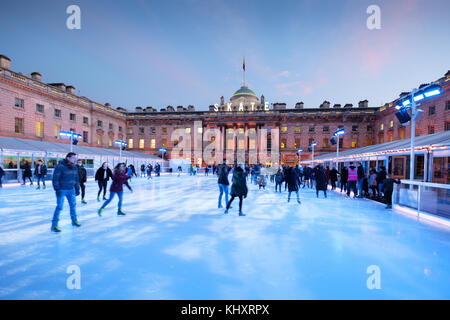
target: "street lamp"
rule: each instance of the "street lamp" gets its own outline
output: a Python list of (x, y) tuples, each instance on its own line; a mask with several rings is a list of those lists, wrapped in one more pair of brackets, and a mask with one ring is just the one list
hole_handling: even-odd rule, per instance
[(299, 158), (299, 162), (298, 163), (300, 167), (301, 157), (301, 152), (303, 152), (303, 149), (301, 148), (299, 148), (297, 152), (297, 154)]
[[(401, 99), (398, 100), (396, 108), (397, 110), (396, 115), (399, 120), (401, 124), (405, 124), (411, 120), (411, 127), (410, 150), (410, 180), (414, 180), (414, 165), (415, 157), (414, 153), (415, 133), (415, 121), (419, 121), (422, 114), (423, 114), (423, 110), (419, 109), (415, 109), (420, 105), (420, 101), (442, 94), (442, 88), (439, 84), (431, 83), (430, 85), (424, 86), (418, 89), (414, 88), (411, 93)], [(410, 117), (407, 111), (410, 109), (411, 111), (411, 115)], [(423, 178), (426, 180), (426, 177)]]
[(314, 147), (318, 144), (314, 141), (313, 141), (308, 148), (309, 151), (312, 151), (312, 167), (314, 167)]
[(119, 162), (123, 161), (122, 160), (122, 151), (126, 149), (127, 145), (127, 143), (125, 141), (121, 140), (115, 140), (114, 143), (115, 144), (119, 146)]
[(160, 148), (159, 150), (162, 154), (162, 159), (164, 160), (165, 153), (167, 152), (167, 149), (163, 148)]
[(344, 135), (346, 132), (344, 128), (340, 128), (335, 131), (333, 136), (331, 140), (333, 144), (334, 137), (337, 137), (337, 142), (336, 161), (336, 169), (338, 168), (338, 164), (339, 150), (339, 137), (340, 135)]
[(81, 139), (82, 135), (74, 132), (75, 131), (72, 130), (68, 131), (60, 131), (59, 134), (62, 137), (66, 137), (70, 138), (70, 152), (73, 152), (73, 145), (75, 145), (78, 143), (78, 139)]

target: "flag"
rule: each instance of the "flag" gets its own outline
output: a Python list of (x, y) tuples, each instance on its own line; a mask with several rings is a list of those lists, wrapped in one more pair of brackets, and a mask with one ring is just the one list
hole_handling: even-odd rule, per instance
[(243, 69), (245, 72), (245, 58), (244, 56), (243, 65)]

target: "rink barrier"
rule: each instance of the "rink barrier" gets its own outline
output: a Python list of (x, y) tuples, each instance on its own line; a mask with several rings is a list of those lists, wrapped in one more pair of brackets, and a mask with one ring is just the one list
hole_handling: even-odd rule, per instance
[(433, 222), (442, 224), (450, 227), (450, 185), (437, 183), (406, 180), (401, 180), (401, 184), (395, 186), (393, 197), (393, 205), (395, 210), (414, 216), (418, 219), (424, 219)]

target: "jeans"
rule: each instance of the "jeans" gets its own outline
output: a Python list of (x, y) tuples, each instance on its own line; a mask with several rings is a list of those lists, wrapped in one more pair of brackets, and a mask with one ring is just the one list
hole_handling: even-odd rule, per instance
[(45, 177), (43, 175), (39, 175), (38, 173), (37, 178), (37, 182), (38, 186), (40, 186), (40, 182), (42, 179), (42, 183), (44, 187), (45, 185)]
[(279, 188), (279, 190), (280, 194), (281, 192), (281, 187), (282, 183), (276, 182), (275, 191), (276, 193)]
[(300, 201), (299, 196), (299, 192), (298, 190), (296, 191), (289, 191), (288, 194), (288, 203), (289, 201), (291, 196), (291, 192), (295, 192), (296, 194), (297, 200)]
[(220, 192), (218, 200), (218, 204), (220, 208), (222, 205), (222, 196), (224, 192), (225, 194), (225, 202), (227, 205), (228, 201), (228, 193), (229, 187), (228, 185), (220, 184), (219, 183), (219, 188)]
[(379, 183), (378, 186), (378, 196), (381, 197), (382, 193), (382, 191), (383, 183)]
[(358, 181), (357, 187), (358, 189), (358, 193), (361, 197), (363, 195), (363, 191), (362, 189), (364, 178), (360, 178)]
[(69, 204), (70, 210), (70, 214), (72, 222), (73, 222), (77, 221), (76, 210), (76, 200), (75, 191), (76, 190), (73, 189), (69, 190), (59, 190), (59, 191), (56, 195), (57, 205), (54, 212), (52, 223), (52, 227), (54, 227), (58, 225), (59, 219), (60, 214), (63, 208), (64, 200), (64, 198), (67, 198)]
[(385, 197), (387, 205), (392, 205), (392, 195), (393, 191), (387, 191), (389, 192), (385, 192)]
[(80, 183), (81, 195), (81, 199), (83, 200), (85, 196), (85, 189), (86, 187), (84, 183)]
[[(236, 197), (237, 196), (232, 196), (228, 203), (227, 202), (227, 206), (226, 209), (228, 210), (230, 208), (231, 204)], [(239, 198), (239, 212), (242, 212), (242, 206), (243, 196), (238, 196)]]
[(358, 190), (357, 192), (356, 183), (358, 182), (354, 181), (348, 181), (347, 190), (347, 196), (350, 196), (351, 191), (353, 190), (355, 198), (358, 194)]
[(98, 195), (99, 198), (102, 191), (103, 189), (103, 197), (107, 196), (106, 195), (107, 189), (107, 180), (100, 181), (99, 179), (98, 184), (99, 188)]
[(118, 204), (118, 210), (121, 210), (122, 206), (123, 198), (123, 191), (119, 192), (110, 192), (110, 196), (103, 204), (101, 208), (103, 209), (104, 208), (110, 203), (116, 194), (117, 194), (119, 199)]
[[(326, 190), (322, 190), (324, 193), (325, 198), (327, 198), (327, 191)], [(319, 191), (320, 190), (316, 189), (316, 197), (320, 196), (319, 195)]]

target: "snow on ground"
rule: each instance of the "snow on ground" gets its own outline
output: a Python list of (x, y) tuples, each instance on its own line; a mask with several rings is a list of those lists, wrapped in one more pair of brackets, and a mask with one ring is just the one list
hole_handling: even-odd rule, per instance
[[(287, 204), (287, 193), (276, 194), (270, 183), (265, 191), (251, 185), (243, 206), (246, 217), (238, 217), (238, 198), (227, 216), (217, 206), (218, 187), (216, 177), (195, 176), (161, 176), (150, 180), (140, 178), (131, 180), (135, 193), (124, 192), (124, 209), (127, 216), (116, 216), (117, 197), (100, 217), (96, 213), (100, 205), (96, 200), (97, 185), (93, 182), (87, 184), (87, 205), (76, 204), (82, 228), (71, 227), (67, 201), (61, 216), (62, 234), (50, 233), (50, 223), (55, 205), (55, 197), (50, 185), (46, 190), (36, 190), (32, 187), (0, 189), (0, 299), (443, 299), (450, 299), (450, 230), (420, 222), (392, 211), (385, 210), (382, 204), (363, 199), (350, 199), (331, 191), (327, 200), (308, 189), (301, 189), (301, 205), (296, 204), (295, 195)], [(67, 268), (72, 265), (80, 266), (81, 290), (69, 290), (66, 286)], [(366, 283), (370, 275), (366, 269), (372, 265), (380, 267), (381, 289), (369, 290)]]

